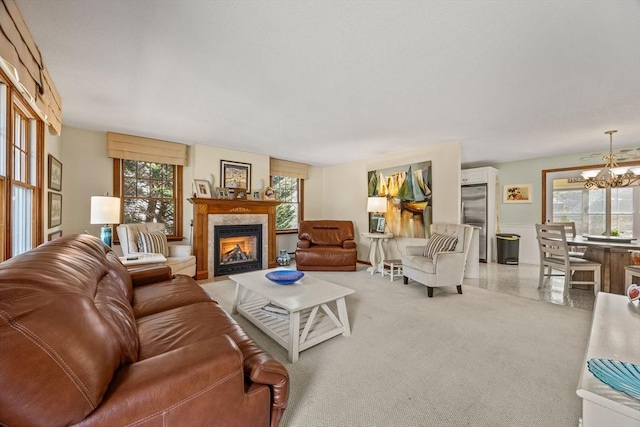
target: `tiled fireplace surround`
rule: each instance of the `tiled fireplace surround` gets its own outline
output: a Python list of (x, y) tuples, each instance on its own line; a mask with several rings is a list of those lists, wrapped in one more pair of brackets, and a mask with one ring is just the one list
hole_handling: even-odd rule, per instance
[(194, 198), (189, 200), (193, 205), (194, 230), (193, 237), (193, 247), (196, 258), (196, 280), (215, 279), (213, 275), (214, 253), (214, 231), (216, 226), (226, 225), (257, 224), (262, 224), (262, 268), (272, 268), (276, 266), (275, 211), (278, 201), (259, 201), (240, 199), (231, 200), (225, 199), (210, 199)]

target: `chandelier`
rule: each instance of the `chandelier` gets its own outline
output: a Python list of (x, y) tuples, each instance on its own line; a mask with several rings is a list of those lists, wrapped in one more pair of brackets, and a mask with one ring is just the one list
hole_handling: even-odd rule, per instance
[(610, 139), (610, 149), (609, 154), (604, 156), (605, 164), (603, 169), (596, 169), (583, 171), (581, 175), (586, 179), (585, 188), (589, 189), (625, 187), (635, 182), (640, 182), (640, 167), (636, 167), (632, 169), (625, 167), (620, 167), (616, 162), (612, 147), (612, 136), (618, 130), (611, 130), (604, 133), (609, 135)]

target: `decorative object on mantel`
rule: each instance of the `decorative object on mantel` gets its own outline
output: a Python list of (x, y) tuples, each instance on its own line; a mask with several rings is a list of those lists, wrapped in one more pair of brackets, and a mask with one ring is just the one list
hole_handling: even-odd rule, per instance
[(216, 192), (217, 190), (217, 197), (220, 199), (227, 199), (229, 198), (229, 194), (227, 189), (223, 187), (217, 187)]
[(195, 190), (195, 194), (197, 198), (211, 198), (211, 190), (208, 181), (204, 180), (196, 179), (194, 179)]
[(228, 188), (236, 188), (251, 189), (251, 164), (225, 160), (221, 160), (221, 186)]
[(264, 199), (267, 200), (275, 200), (276, 196), (275, 191), (272, 187), (266, 187), (264, 191)]
[(503, 203), (532, 203), (532, 184), (510, 184), (508, 185), (504, 185), (503, 190)]
[(278, 256), (276, 257), (276, 261), (279, 267), (280, 266), (289, 266), (290, 264), (291, 258), (287, 251), (285, 250), (280, 250)]
[(239, 199), (246, 199), (247, 197), (247, 190), (244, 188), (234, 188), (234, 197), (232, 198)]
[(614, 389), (624, 393), (636, 399), (640, 399), (640, 366), (631, 363), (606, 359), (590, 359), (587, 363), (589, 371), (597, 378)]
[(612, 141), (612, 135), (618, 131), (616, 129), (604, 132), (609, 135), (610, 142), (609, 153), (603, 157), (605, 164), (603, 169), (595, 169), (583, 171), (581, 175), (586, 179), (585, 188), (590, 189), (612, 188), (621, 187), (626, 187), (636, 182), (640, 181), (640, 165), (632, 168), (626, 167), (620, 167), (615, 160), (615, 155), (613, 154)]
[(304, 273), (296, 270), (276, 270), (266, 274), (265, 277), (271, 281), (277, 284), (282, 285), (289, 285), (294, 283), (301, 279), (304, 275)]
[(626, 293), (630, 301), (640, 300), (640, 287), (635, 284), (631, 284), (627, 289)]
[(252, 194), (252, 199), (255, 200), (259, 200), (261, 199), (260, 195), (260, 191), (254, 191)]

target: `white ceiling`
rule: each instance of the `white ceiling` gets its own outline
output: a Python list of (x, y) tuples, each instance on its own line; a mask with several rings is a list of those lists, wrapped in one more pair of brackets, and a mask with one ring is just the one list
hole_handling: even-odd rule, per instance
[(192, 144), (206, 144), (324, 166), (452, 140), (461, 140), (463, 165), (474, 166), (537, 157), (608, 150), (607, 129), (618, 129), (613, 148), (640, 147), (640, 1), (352, 1), (268, 1), (16, 0), (20, 10), (41, 51), (63, 100), (63, 123), (68, 126), (99, 131), (112, 131)]

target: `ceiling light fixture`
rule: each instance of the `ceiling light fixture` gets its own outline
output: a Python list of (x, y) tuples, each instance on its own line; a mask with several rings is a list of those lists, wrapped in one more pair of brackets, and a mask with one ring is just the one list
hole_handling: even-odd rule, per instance
[(609, 154), (604, 156), (605, 164), (603, 169), (595, 169), (583, 171), (581, 175), (586, 179), (585, 188), (590, 189), (595, 189), (625, 187), (640, 180), (640, 168), (629, 169), (628, 167), (621, 167), (616, 163), (612, 145), (612, 136), (618, 130), (611, 130), (604, 133), (609, 135), (610, 139), (610, 147)]

